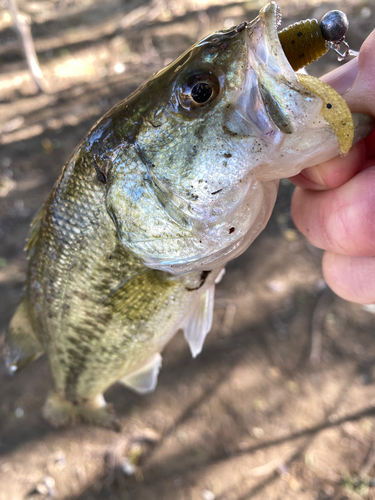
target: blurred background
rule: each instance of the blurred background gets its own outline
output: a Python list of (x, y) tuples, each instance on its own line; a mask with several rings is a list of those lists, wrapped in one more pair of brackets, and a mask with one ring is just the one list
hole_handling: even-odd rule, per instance
[[(314, 499), (318, 500), (375, 499), (375, 399), (374, 384), (375, 344), (373, 312), (339, 299), (327, 289), (320, 270), (321, 252), (309, 245), (293, 226), (289, 208), (293, 186), (282, 180), (276, 209), (267, 228), (244, 255), (227, 265), (227, 273), (216, 292), (214, 324), (201, 355), (193, 361), (181, 334), (177, 335), (164, 351), (163, 366), (155, 393), (141, 398), (117, 384), (105, 394), (121, 419), (122, 433), (82, 426), (55, 431), (41, 418), (41, 407), (52, 385), (44, 357), (10, 379), (0, 363), (0, 500), (43, 499), (177, 500)], [(5, 0), (0, 2), (0, 340), (21, 296), (27, 265), (23, 249), (31, 220), (47, 196), (68, 156), (96, 120), (146, 79), (208, 33), (254, 18), (263, 4), (257, 1), (207, 0), (63, 0), (17, 1), (19, 11), (29, 24), (47, 92), (37, 93), (29, 72)], [(339, 8), (347, 14), (350, 24), (347, 40), (355, 51), (374, 27), (375, 0), (345, 0), (338, 3), (310, 0), (280, 1), (284, 27), (303, 18), (319, 18), (329, 10)], [(308, 68), (316, 77), (340, 65), (332, 53)]]

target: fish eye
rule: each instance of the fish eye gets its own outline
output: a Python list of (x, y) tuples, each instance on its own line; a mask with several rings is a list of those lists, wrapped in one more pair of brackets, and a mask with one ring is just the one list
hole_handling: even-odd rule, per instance
[(219, 94), (220, 86), (218, 79), (213, 75), (208, 73), (206, 74), (200, 74), (189, 77), (180, 87), (178, 91), (179, 101), (181, 105), (184, 109), (191, 110), (204, 106), (211, 102)]

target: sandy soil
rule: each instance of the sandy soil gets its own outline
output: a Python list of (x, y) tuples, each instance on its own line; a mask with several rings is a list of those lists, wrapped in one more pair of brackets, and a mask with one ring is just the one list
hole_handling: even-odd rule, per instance
[[(296, 232), (290, 219), (289, 204), (293, 187), (283, 180), (277, 205), (268, 227), (245, 254), (228, 265), (226, 277), (217, 288), (214, 325), (201, 355), (193, 361), (181, 334), (176, 336), (164, 352), (164, 362), (155, 394), (140, 398), (121, 386), (113, 386), (105, 395), (120, 417), (123, 428), (121, 433), (82, 426), (56, 431), (42, 419), (40, 410), (52, 384), (44, 357), (11, 379), (0, 364), (0, 500), (19, 500), (27, 498), (138, 500), (243, 500), (247, 499), (334, 500), (375, 498), (375, 404), (374, 381), (375, 351), (373, 314), (356, 305), (342, 301), (326, 289), (320, 270), (321, 253)], [(27, 269), (23, 248), (31, 219), (47, 195), (71, 151), (97, 118), (138, 86), (146, 78), (207, 33), (254, 17), (261, 3), (253, 2), (166, 0), (139, 1), (59, 0), (19, 1), (19, 8), (32, 20), (32, 31), (49, 94), (35, 95), (4, 0), (0, 4), (0, 144), (0, 333), (5, 329), (21, 295)], [(351, 23), (348, 41), (355, 50), (374, 26), (374, 1), (329, 3), (307, 0), (281, 3), (285, 26), (297, 20), (320, 16), (334, 7), (347, 12)], [(338, 65), (334, 56), (330, 54), (310, 69), (316, 76)]]

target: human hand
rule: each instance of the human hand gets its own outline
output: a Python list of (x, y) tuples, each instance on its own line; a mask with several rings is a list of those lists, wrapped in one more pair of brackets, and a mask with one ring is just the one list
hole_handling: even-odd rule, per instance
[[(375, 303), (375, 130), (369, 137), (354, 145), (346, 157), (339, 157), (324, 163), (306, 169), (290, 180), (298, 186), (295, 190), (292, 201), (292, 217), (297, 227), (309, 240), (313, 245), (326, 250), (323, 257), (323, 271), (325, 279), (332, 290), (344, 299), (363, 304)], [(365, 113), (375, 118), (375, 29), (362, 45), (359, 57), (336, 70), (321, 78), (343, 95), (352, 112)]]

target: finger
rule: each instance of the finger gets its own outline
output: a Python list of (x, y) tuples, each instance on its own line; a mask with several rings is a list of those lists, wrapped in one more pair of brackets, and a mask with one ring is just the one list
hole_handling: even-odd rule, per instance
[(370, 164), (366, 161), (364, 165), (365, 169), (345, 184), (333, 190), (319, 192), (297, 188), (293, 196), (291, 209), (293, 219), (297, 227), (310, 241), (314, 245), (320, 248), (344, 255), (369, 256), (375, 256), (375, 164), (373, 159)]
[(346, 91), (352, 86), (354, 82), (357, 77), (359, 69), (358, 62), (358, 57), (343, 65), (327, 74), (322, 76), (320, 79), (332, 87), (341, 95), (345, 94)]
[(374, 97), (375, 89), (375, 29), (365, 41), (361, 47), (358, 59), (358, 74), (348, 91), (345, 93), (344, 97), (353, 113), (365, 113), (375, 117), (375, 101)]
[[(374, 131), (371, 135), (364, 139), (363, 143), (364, 142), (366, 146), (366, 158), (371, 158), (375, 157), (375, 129)], [(374, 101), (375, 99), (375, 93), (374, 95)]]
[(372, 98), (375, 91), (375, 31), (374, 29), (361, 46), (358, 58), (356, 58), (331, 72), (321, 77), (321, 79), (330, 85), (341, 95), (343, 95), (350, 108), (353, 113), (365, 113), (375, 117), (375, 100)]
[(366, 156), (366, 146), (363, 140), (353, 146), (348, 155), (344, 157), (339, 156), (331, 160), (311, 167), (303, 170), (300, 174), (290, 178), (290, 181), (296, 185), (305, 189), (320, 190), (332, 189), (340, 186), (345, 183), (357, 174), (363, 167)]
[(332, 290), (338, 295), (344, 299), (363, 304), (370, 304), (375, 303), (375, 257), (359, 257), (345, 256), (329, 252), (325, 252), (323, 259), (323, 271), (325, 279)]

